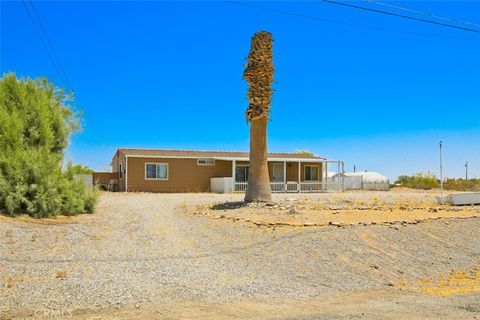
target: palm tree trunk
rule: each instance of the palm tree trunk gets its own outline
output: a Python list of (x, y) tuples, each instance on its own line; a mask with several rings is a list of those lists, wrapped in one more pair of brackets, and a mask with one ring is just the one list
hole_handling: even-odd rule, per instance
[(249, 172), (248, 183), (245, 198), (245, 202), (262, 201), (271, 201), (271, 192), (268, 169), (267, 146), (267, 119), (263, 117), (262, 118), (251, 120), (250, 131), (250, 151)]

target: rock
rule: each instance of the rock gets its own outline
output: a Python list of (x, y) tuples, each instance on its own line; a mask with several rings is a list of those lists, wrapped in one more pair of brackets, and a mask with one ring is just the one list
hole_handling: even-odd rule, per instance
[(334, 221), (330, 221), (332, 222), (329, 222), (329, 225), (335, 226), (339, 227), (343, 225), (342, 224), (338, 222)]
[(291, 209), (286, 213), (293, 215), (299, 213), (293, 208)]

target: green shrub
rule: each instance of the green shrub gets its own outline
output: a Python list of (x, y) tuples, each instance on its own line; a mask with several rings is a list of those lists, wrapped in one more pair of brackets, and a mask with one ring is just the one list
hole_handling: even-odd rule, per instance
[(441, 187), (440, 186), (440, 183), (436, 176), (432, 173), (417, 173), (410, 176), (405, 175), (399, 176), (397, 180), (393, 185), (416, 189), (420, 189), (427, 190)]
[(476, 178), (466, 180), (460, 178), (456, 179), (452, 178), (453, 179), (447, 179), (444, 183), (444, 187), (446, 190), (467, 191), (480, 191), (480, 179), (474, 179)]
[(82, 181), (75, 180), (75, 171), (72, 167), (62, 171), (63, 153), (68, 144), (70, 134), (79, 129), (79, 117), (73, 110), (71, 104), (73, 100), (71, 95), (56, 87), (45, 79), (19, 79), (13, 74), (3, 76), (0, 80), (0, 211), (9, 215), (27, 214), (34, 217), (46, 217), (61, 214), (70, 215), (93, 212), (96, 199), (96, 192), (87, 188)]

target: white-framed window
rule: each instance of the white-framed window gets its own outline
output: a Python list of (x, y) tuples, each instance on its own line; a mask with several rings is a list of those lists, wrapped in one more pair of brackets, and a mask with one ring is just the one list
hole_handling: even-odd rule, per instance
[(206, 158), (207, 159), (197, 159), (197, 165), (200, 166), (213, 166), (215, 165), (215, 161), (214, 159), (210, 159)]
[(145, 180), (168, 180), (169, 175), (168, 164), (169, 163), (145, 163)]
[(235, 168), (235, 182), (248, 182), (249, 169), (249, 165), (247, 164), (237, 164)]
[(317, 165), (305, 165), (304, 170), (304, 180), (307, 181), (318, 181), (319, 173), (319, 166)]

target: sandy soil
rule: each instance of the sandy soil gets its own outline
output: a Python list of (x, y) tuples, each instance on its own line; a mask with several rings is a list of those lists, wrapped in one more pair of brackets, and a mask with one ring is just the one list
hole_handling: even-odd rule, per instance
[(239, 206), (242, 195), (187, 194), (103, 194), (97, 211), (94, 215), (38, 220), (22, 217), (14, 219), (0, 216), (0, 319), (52, 318), (61, 319), (282, 319), (480, 319), (480, 221), (478, 207), (441, 207), (436, 204), (434, 192), (413, 192), (406, 189), (388, 192), (369, 192), (299, 195), (274, 195), (274, 204), (267, 206)]

